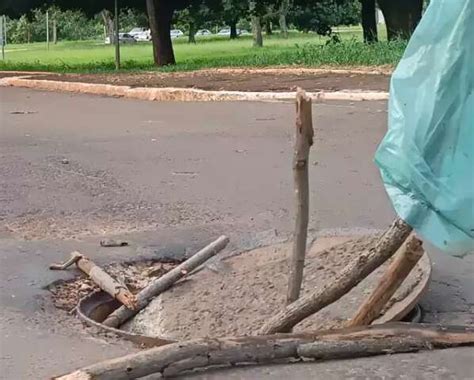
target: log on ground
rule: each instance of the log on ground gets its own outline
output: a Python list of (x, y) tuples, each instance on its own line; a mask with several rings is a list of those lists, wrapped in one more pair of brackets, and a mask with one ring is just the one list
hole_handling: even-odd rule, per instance
[(346, 326), (357, 326), (368, 325), (374, 321), (380, 314), (386, 304), (401, 285), (424, 254), (421, 241), (412, 234), (403, 245), (390, 265), (382, 276), (377, 286), (371, 294), (360, 307), (353, 317)]
[(401, 352), (412, 352), (422, 350), (474, 345), (474, 327), (462, 326), (448, 326), (402, 323), (392, 323), (381, 325), (341, 329), (310, 333), (280, 334), (265, 336), (252, 336), (194, 340), (176, 343), (156, 348), (95, 364), (55, 379), (62, 380), (117, 380), (134, 379), (153, 374), (161, 373), (164, 377), (177, 375), (184, 371), (215, 366), (255, 363), (268, 363), (295, 358), (310, 358), (322, 360), (368, 356)]
[(293, 303), (287, 306), (273, 317), (260, 329), (259, 334), (264, 335), (280, 332), (290, 332), (295, 325), (301, 321), (339, 299), (357, 285), (376, 269), (390, 258), (400, 247), (407, 238), (412, 230), (410, 226), (401, 219), (396, 219), (389, 228), (380, 238), (373, 248), (369, 249), (361, 254), (355, 262), (350, 264), (339, 273), (334, 279), (334, 281), (316, 292), (303, 296)]
[(137, 307), (133, 310), (121, 307), (113, 312), (104, 320), (103, 324), (107, 326), (116, 328), (132, 317), (149, 304), (150, 300), (168, 289), (179, 280), (198, 267), (226, 247), (229, 241), (228, 237), (221, 235), (218, 239), (211, 243), (182, 263), (161, 277), (153, 281), (145, 288), (138, 293), (137, 298)]

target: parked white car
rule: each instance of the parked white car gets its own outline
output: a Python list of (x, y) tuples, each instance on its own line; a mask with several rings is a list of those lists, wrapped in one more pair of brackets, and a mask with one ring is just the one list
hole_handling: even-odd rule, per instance
[[(229, 28), (222, 28), (217, 34), (221, 36), (230, 36), (231, 32), (231, 29)], [(250, 33), (246, 30), (236, 29), (237, 36), (238, 35), (249, 35)]]
[(212, 35), (212, 34), (209, 30), (205, 29), (201, 29), (196, 32), (196, 36), (205, 36)]
[(141, 34), (147, 31), (149, 31), (149, 29), (142, 27), (136, 27), (134, 28), (127, 33), (133, 37), (136, 37)]
[(147, 41), (151, 41), (151, 32), (148, 28), (148, 30), (142, 32), (134, 36), (137, 41), (140, 42)]
[(220, 30), (217, 34), (217, 35), (224, 36), (230, 36), (231, 31), (230, 28), (224, 28)]
[(171, 38), (177, 38), (184, 35), (184, 34), (181, 30), (177, 29), (174, 29), (170, 31), (170, 34)]
[[(125, 43), (123, 44), (130, 43), (135, 43), (137, 42), (134, 37), (127, 33), (119, 33), (119, 43)], [(109, 36), (105, 38), (105, 44), (110, 44), (110, 38)]]

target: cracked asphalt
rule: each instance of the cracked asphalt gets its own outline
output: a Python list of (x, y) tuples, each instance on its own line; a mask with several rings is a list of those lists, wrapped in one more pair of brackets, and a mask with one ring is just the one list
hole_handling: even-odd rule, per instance
[[(47, 378), (104, 359), (139, 350), (131, 344), (101, 335), (82, 326), (75, 318), (53, 308), (46, 288), (50, 283), (73, 276), (72, 272), (49, 272), (47, 266), (62, 259), (73, 250), (83, 251), (99, 263), (161, 256), (186, 257), (223, 232), (233, 240), (226, 253), (283, 240), (290, 235), (292, 227), (292, 187), (291, 164), (294, 105), (283, 103), (159, 103), (81, 95), (42, 92), (0, 87), (0, 378), (11, 380)], [(358, 232), (386, 228), (394, 215), (372, 160), (373, 154), (386, 129), (386, 102), (328, 102), (313, 104), (315, 145), (311, 153), (310, 182), (311, 190), (310, 233), (347, 231)], [(193, 374), (192, 378), (207, 379), (423, 379), (474, 379), (473, 348), (440, 351), (323, 363), (246, 368)], [(433, 265), (431, 286), (421, 301), (426, 322), (454, 324), (474, 324), (474, 257), (452, 258), (428, 246)], [(129, 240), (130, 246), (122, 248), (102, 248), (98, 243), (104, 236)]]

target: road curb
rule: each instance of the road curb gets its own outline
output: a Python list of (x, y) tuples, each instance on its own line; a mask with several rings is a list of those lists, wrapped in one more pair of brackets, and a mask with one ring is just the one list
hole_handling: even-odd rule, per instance
[[(135, 87), (105, 84), (74, 82), (68, 82), (25, 78), (25, 76), (14, 76), (0, 79), (0, 86), (9, 87), (7, 86), (30, 88), (40, 90), (78, 93), (117, 97), (153, 101), (180, 101), (184, 102), (191, 101), (259, 101), (267, 102), (286, 101), (294, 100), (296, 92), (256, 92), (234, 91), (211, 91), (189, 88), (176, 88), (172, 87), (162, 88), (157, 88)], [(376, 100), (384, 100), (388, 99), (388, 92), (378, 91), (346, 90), (340, 91), (329, 91), (307, 92), (314, 100), (344, 100), (353, 101)]]

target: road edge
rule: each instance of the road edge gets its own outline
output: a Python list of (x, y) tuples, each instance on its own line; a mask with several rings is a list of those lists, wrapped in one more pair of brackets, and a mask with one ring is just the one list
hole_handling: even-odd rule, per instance
[[(212, 91), (190, 88), (181, 88), (171, 87), (157, 88), (135, 87), (117, 85), (75, 82), (68, 82), (36, 79), (32, 79), (22, 75), (0, 78), (0, 87), (20, 87), (48, 91), (77, 93), (118, 97), (141, 100), (156, 101), (206, 102), (213, 101), (259, 101), (266, 102), (293, 101), (297, 92), (260, 92), (228, 91), (224, 90)], [(388, 92), (380, 91), (344, 90), (340, 91), (323, 91), (306, 93), (314, 100), (344, 100), (349, 101), (382, 100), (388, 99)]]

